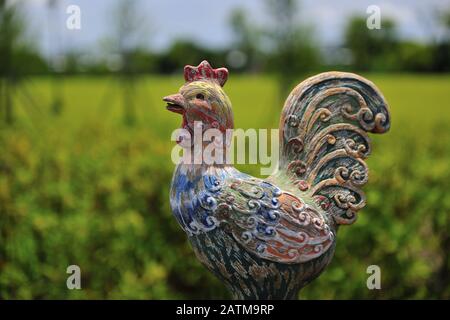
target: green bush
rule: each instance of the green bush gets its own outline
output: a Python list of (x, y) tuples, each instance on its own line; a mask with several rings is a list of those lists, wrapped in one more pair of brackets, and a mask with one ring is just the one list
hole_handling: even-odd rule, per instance
[[(34, 79), (31, 93), (41, 102), (40, 112), (29, 113), (30, 106), (18, 104), (15, 109), (17, 121), (12, 127), (0, 127), (0, 299), (39, 299), (113, 299), (230, 298), (224, 287), (199, 264), (187, 242), (186, 237), (170, 213), (168, 192), (173, 168), (169, 155), (173, 144), (170, 140), (171, 131), (180, 125), (180, 118), (166, 111), (160, 97), (175, 92), (183, 82), (178, 78), (145, 78), (138, 83), (135, 100), (137, 121), (134, 126), (123, 125), (118, 87), (108, 91), (106, 79), (70, 78), (65, 80), (65, 103), (61, 116), (55, 118), (44, 104), (50, 97), (50, 84), (48, 79)], [(392, 115), (392, 129), (387, 135), (373, 137), (373, 154), (369, 160), (370, 180), (365, 189), (368, 198), (367, 205), (354, 225), (340, 228), (336, 253), (331, 265), (321, 276), (302, 291), (300, 297), (306, 299), (321, 298), (450, 298), (450, 234), (450, 131), (450, 77), (394, 75), (367, 75), (382, 91), (390, 104)], [(281, 107), (277, 103), (276, 86), (272, 78), (243, 76), (231, 78), (226, 88), (234, 105), (236, 127), (277, 128)], [(72, 264), (81, 266), (82, 290), (68, 290), (66, 286), (66, 267)], [(366, 268), (373, 264), (379, 265), (382, 273), (381, 290), (368, 290), (366, 286)], [(258, 166), (239, 166), (252, 174), (258, 174)], [(111, 95), (108, 105), (101, 105), (103, 93)]]

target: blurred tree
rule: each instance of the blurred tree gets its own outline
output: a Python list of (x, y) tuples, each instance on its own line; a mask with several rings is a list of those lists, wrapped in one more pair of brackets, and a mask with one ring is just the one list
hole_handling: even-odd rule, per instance
[[(148, 36), (148, 32), (146, 32), (148, 19), (140, 12), (138, 1), (132, 0), (118, 0), (112, 11), (110, 24), (112, 32), (110, 38), (105, 41), (106, 45), (109, 46), (109, 52), (113, 52), (113, 56), (118, 56), (119, 58), (116, 64), (117, 70), (120, 77), (120, 86), (122, 93), (124, 123), (128, 125), (132, 125), (136, 122), (135, 97), (136, 77), (137, 69), (134, 63), (137, 54), (144, 45), (141, 41)], [(111, 97), (109, 93), (105, 97)], [(102, 104), (106, 104), (105, 98)]]
[(277, 74), (279, 79), (279, 99), (285, 99), (288, 92), (292, 89), (291, 87), (295, 79), (309, 71), (315, 69), (318, 63), (319, 52), (312, 39), (312, 31), (311, 27), (298, 23), (296, 18), (298, 13), (297, 1), (293, 0), (266, 0), (268, 10), (273, 22), (272, 25), (267, 25), (266, 35), (268, 35), (272, 50), (269, 62), (269, 69)]
[(227, 60), (228, 64), (237, 69), (245, 69), (248, 71), (258, 71), (261, 67), (261, 53), (259, 48), (261, 39), (260, 38), (261, 35), (259, 30), (255, 27), (251, 25), (248, 19), (248, 13), (241, 8), (234, 9), (230, 16), (230, 26), (234, 36), (234, 42), (228, 56)]
[(13, 51), (17, 45), (18, 40), (23, 33), (24, 28), (22, 22), (19, 17), (15, 6), (10, 5), (6, 0), (0, 0), (0, 61), (3, 61), (0, 64), (1, 86), (0, 93), (0, 106), (6, 123), (11, 124), (13, 120), (12, 92), (14, 79), (16, 75), (14, 74), (13, 61)]
[(81, 51), (72, 49), (73, 50), (69, 50), (65, 53), (64, 72), (66, 75), (71, 76), (81, 71), (82, 71), (82, 69), (80, 61), (80, 57), (81, 57), (83, 53)]
[(433, 71), (440, 72), (450, 71), (450, 9), (449, 11), (444, 12), (440, 15), (439, 20), (444, 28), (445, 28), (443, 36), (440, 40), (435, 42), (433, 50), (434, 51), (433, 64)]
[(208, 49), (199, 45), (192, 41), (186, 40), (175, 40), (171, 46), (167, 51), (160, 55), (159, 62), (159, 71), (163, 73), (172, 73), (181, 69), (187, 64), (198, 65), (203, 60), (208, 60), (215, 66), (225, 65), (225, 56), (224, 51)]
[(345, 45), (351, 50), (353, 67), (359, 70), (370, 70), (375, 68), (378, 70), (385, 70), (391, 68), (395, 63), (393, 57), (389, 57), (389, 53), (396, 52), (398, 42), (395, 30), (395, 22), (386, 18), (383, 19), (381, 29), (368, 29), (366, 23), (366, 17), (353, 17), (350, 20), (345, 30)]
[(42, 72), (47, 69), (46, 65), (42, 58), (36, 52), (26, 38), (26, 27), (25, 20), (20, 13), (17, 3), (5, 0), (0, 0), (0, 92), (0, 113), (3, 115), (5, 123), (10, 124), (14, 121), (13, 108), (13, 95), (20, 92), (22, 97), (31, 100), (30, 95), (26, 92), (23, 86), (19, 87), (18, 84), (26, 74)]
[(128, 0), (120, 0), (117, 4), (116, 10), (113, 15), (116, 19), (114, 24), (117, 44), (117, 49), (121, 56), (121, 66), (120, 73), (123, 78), (123, 95), (124, 121), (129, 124), (133, 124), (135, 121), (135, 109), (133, 101), (134, 89), (134, 79), (133, 74), (135, 70), (133, 70), (131, 61), (133, 61), (133, 52), (137, 44), (137, 39), (143, 20), (136, 6), (136, 1)]
[(398, 44), (398, 48), (396, 52), (392, 53), (397, 63), (392, 67), (393, 70), (398, 71), (404, 71), (404, 70), (416, 72), (429, 72), (433, 65), (433, 51), (430, 45), (407, 41)]
[[(59, 115), (62, 111), (64, 102), (63, 95), (63, 78), (61, 77), (62, 69), (57, 65), (57, 61), (63, 58), (61, 50), (61, 40), (59, 23), (61, 23), (59, 16), (58, 0), (47, 0), (47, 8), (48, 18), (47, 23), (50, 41), (49, 46), (49, 53), (52, 57), (49, 63), (51, 67), (52, 77), (52, 93), (51, 110), (54, 115)], [(52, 46), (55, 50), (51, 50)]]

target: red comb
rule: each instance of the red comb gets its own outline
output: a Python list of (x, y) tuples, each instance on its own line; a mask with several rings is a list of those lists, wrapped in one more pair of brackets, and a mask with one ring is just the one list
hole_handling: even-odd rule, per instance
[(224, 68), (213, 69), (209, 63), (205, 59), (196, 67), (188, 65), (184, 66), (184, 77), (186, 82), (191, 82), (199, 80), (211, 80), (216, 81), (223, 87), (228, 77), (228, 69)]

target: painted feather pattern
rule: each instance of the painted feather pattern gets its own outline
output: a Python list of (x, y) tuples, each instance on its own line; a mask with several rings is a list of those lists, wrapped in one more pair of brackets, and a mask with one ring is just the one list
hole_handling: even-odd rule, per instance
[[(266, 179), (258, 179), (241, 172), (230, 165), (181, 163), (177, 165), (172, 182), (170, 200), (173, 214), (188, 237), (199, 260), (229, 287), (236, 299), (291, 299), (296, 297), (298, 290), (320, 274), (331, 260), (335, 248), (338, 225), (355, 223), (357, 213), (366, 203), (361, 187), (368, 182), (368, 169), (365, 161), (371, 150), (368, 132), (383, 133), (390, 128), (390, 117), (385, 100), (375, 85), (363, 78), (349, 73), (329, 72), (307, 79), (294, 89), (285, 102), (280, 121), (280, 158), (278, 171)], [(198, 67), (186, 66), (185, 71), (186, 83), (178, 94), (164, 98), (170, 110), (183, 115), (183, 128), (192, 131), (194, 120), (206, 122), (204, 128), (232, 129), (233, 123), (231, 105), (222, 88), (229, 74), (225, 68), (214, 69), (205, 61)]]
[(281, 191), (278, 187), (269, 182), (251, 177), (231, 168), (227, 168), (214, 173), (204, 173), (197, 179), (189, 179), (186, 175), (181, 173), (175, 176), (173, 183), (177, 187), (173, 189), (178, 191), (172, 199), (172, 208), (179, 222), (188, 235), (193, 235), (209, 231), (219, 226), (231, 234), (233, 238), (249, 251), (261, 257), (275, 262), (292, 263), (306, 262), (320, 255), (331, 246), (334, 236), (328, 225), (327, 219), (323, 216), (312, 206), (307, 204), (291, 193)]

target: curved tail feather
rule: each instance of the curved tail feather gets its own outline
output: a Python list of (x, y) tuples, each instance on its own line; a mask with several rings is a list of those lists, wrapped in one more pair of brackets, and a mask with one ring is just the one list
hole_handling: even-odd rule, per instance
[(372, 150), (367, 132), (384, 133), (390, 129), (390, 117), (386, 101), (383, 96), (373, 83), (355, 74), (339, 72), (326, 72), (310, 78), (304, 81), (293, 90), (285, 102), (280, 122), (280, 153), (279, 174), (286, 174), (294, 185), (310, 197), (332, 216), (336, 224), (352, 224), (356, 219), (356, 212), (365, 205), (365, 196), (361, 189), (368, 179), (368, 170), (365, 160)]

